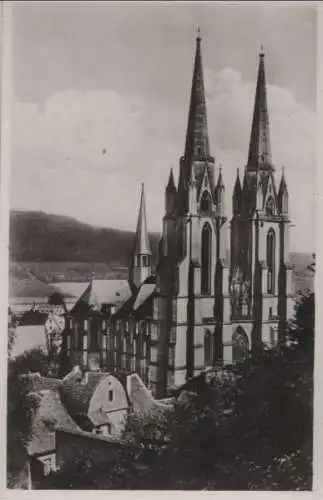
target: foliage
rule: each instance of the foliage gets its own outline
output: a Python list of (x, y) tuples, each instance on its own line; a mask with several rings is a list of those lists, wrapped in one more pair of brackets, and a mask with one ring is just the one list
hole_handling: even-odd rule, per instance
[(303, 355), (309, 357), (313, 362), (314, 350), (315, 315), (315, 294), (309, 290), (305, 290), (297, 295), (295, 303), (294, 315), (290, 323), (290, 328), (289, 328), (291, 340), (295, 342), (298, 347), (298, 351), (303, 353)]
[(194, 389), (183, 390), (177, 399), (173, 409), (166, 413), (154, 412), (148, 415), (130, 414), (122, 437), (124, 445), (113, 460), (106, 464), (94, 465), (84, 460), (51, 477), (53, 487), (69, 483), (84, 488), (117, 489), (264, 490), (310, 490), (312, 486), (313, 372), (313, 358), (311, 354), (314, 342), (314, 296), (305, 292), (297, 301), (290, 336), (298, 341), (289, 347), (284, 345), (271, 350), (263, 349), (239, 367), (230, 371), (219, 370), (211, 381)]
[(21, 471), (25, 466), (27, 458), (27, 453), (26, 449), (31, 435), (31, 425), (34, 413), (37, 408), (37, 401), (35, 397), (30, 394), (30, 385), (26, 378), (21, 377), (22, 362), (18, 363), (14, 360), (9, 360), (8, 365), (8, 387), (7, 410), (7, 459), (8, 487), (20, 486), (17, 482)]
[(20, 487), (21, 473), (26, 465), (27, 459), (27, 448), (31, 435), (31, 427), (34, 415), (37, 410), (38, 402), (36, 396), (31, 393), (31, 387), (29, 379), (21, 375), (32, 372), (37, 372), (44, 376), (57, 376), (57, 366), (53, 366), (48, 356), (40, 349), (35, 349), (31, 351), (26, 352), (14, 359), (8, 359), (8, 372), (7, 385), (8, 389), (7, 398), (7, 480), (9, 488)]

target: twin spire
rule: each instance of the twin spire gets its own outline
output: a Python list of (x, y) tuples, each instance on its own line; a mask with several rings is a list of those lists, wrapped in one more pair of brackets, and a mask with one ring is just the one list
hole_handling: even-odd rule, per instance
[(209, 144), (205, 95), (203, 77), (203, 72), (201, 48), (201, 42), (200, 31), (198, 28), (198, 34), (196, 40), (196, 49), (194, 65), (192, 85), (189, 112), (186, 139), (184, 158), (189, 161), (197, 157), (210, 157)]
[(263, 50), (262, 46), (259, 58), (259, 64), (254, 107), (252, 126), (249, 149), (247, 170), (272, 169), (271, 146), (270, 141), (269, 118), (267, 100), (265, 70), (265, 56)]
[[(196, 40), (196, 48), (189, 112), (186, 139), (184, 158), (189, 161), (201, 158), (210, 157), (209, 138), (208, 133), (207, 118), (203, 74), (200, 31), (198, 28), (198, 34)], [(270, 140), (269, 119), (267, 101), (265, 70), (265, 57), (262, 45), (259, 57), (259, 64), (251, 133), (247, 166), (248, 170), (268, 169), (272, 169), (271, 147)]]

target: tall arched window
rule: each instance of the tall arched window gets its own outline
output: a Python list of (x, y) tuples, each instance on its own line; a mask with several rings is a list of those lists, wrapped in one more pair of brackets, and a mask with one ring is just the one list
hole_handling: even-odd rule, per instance
[(211, 197), (208, 191), (204, 191), (201, 199), (200, 208), (201, 212), (204, 214), (210, 215), (211, 213)]
[(233, 362), (238, 363), (242, 363), (248, 357), (249, 353), (249, 341), (247, 335), (241, 327), (238, 327), (234, 333), (232, 337), (232, 358)]
[(209, 224), (205, 224), (202, 230), (202, 238), (201, 261), (201, 294), (207, 295), (211, 293), (211, 271), (212, 265), (211, 261), (212, 249), (212, 232), (211, 228)]
[(275, 233), (273, 229), (269, 229), (267, 236), (267, 253), (266, 260), (268, 271), (267, 292), (270, 294), (274, 294), (275, 282), (275, 246), (276, 248), (275, 239)]
[(212, 335), (211, 333), (208, 329), (205, 333), (204, 340), (204, 359), (205, 365), (212, 365), (213, 361), (213, 348)]

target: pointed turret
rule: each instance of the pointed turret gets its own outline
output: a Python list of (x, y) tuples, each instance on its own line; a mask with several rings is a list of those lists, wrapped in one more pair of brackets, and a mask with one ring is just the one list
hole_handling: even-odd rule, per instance
[(132, 260), (131, 279), (138, 288), (142, 282), (151, 274), (151, 251), (147, 228), (145, 201), (144, 184), (142, 184), (140, 204), (137, 226), (135, 237), (134, 251), (133, 252)]
[(166, 187), (165, 194), (165, 206), (166, 214), (169, 215), (174, 214), (174, 213), (176, 209), (176, 200), (177, 192), (174, 180), (172, 167), (171, 167), (168, 183)]
[(234, 215), (240, 213), (241, 206), (242, 188), (240, 178), (239, 169), (237, 169), (237, 174), (233, 192), (233, 213)]
[(259, 58), (259, 65), (255, 99), (251, 135), (249, 148), (249, 152), (247, 168), (249, 170), (268, 170), (273, 168), (272, 165), (270, 140), (269, 119), (267, 103), (265, 69), (265, 56), (262, 49)]
[(196, 39), (196, 49), (193, 76), (191, 94), (189, 113), (187, 130), (185, 151), (184, 156), (186, 160), (192, 160), (193, 158), (208, 157), (210, 156), (209, 147), (209, 143), (206, 108), (203, 75), (200, 32), (198, 30), (198, 35)]
[(222, 171), (222, 167), (220, 167), (219, 172), (218, 178), (215, 190), (216, 190), (216, 197), (219, 214), (223, 217), (225, 216), (225, 188), (223, 180)]
[(173, 170), (171, 167), (168, 183), (166, 189), (166, 191), (171, 192), (176, 192), (175, 182), (174, 181)]
[(288, 212), (288, 199), (289, 195), (288, 194), (288, 190), (285, 175), (285, 171), (284, 166), (282, 170), (282, 174), (278, 195), (278, 201), (280, 212), (283, 213), (287, 214)]

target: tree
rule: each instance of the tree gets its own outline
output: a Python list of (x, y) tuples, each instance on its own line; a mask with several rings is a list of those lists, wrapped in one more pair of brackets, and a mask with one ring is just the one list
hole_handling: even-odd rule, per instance
[(315, 325), (315, 293), (307, 289), (299, 293), (296, 298), (293, 318), (290, 322), (289, 329), (290, 338), (294, 341), (299, 352), (308, 357), (309, 361), (313, 363), (314, 349)]
[(17, 364), (16, 360), (8, 360), (8, 371), (7, 422), (7, 483), (9, 488), (21, 487), (19, 480), (20, 474), (27, 462), (27, 446), (31, 436), (31, 426), (34, 413), (37, 408), (37, 399), (30, 394), (30, 387), (28, 379), (21, 377), (21, 364)]

